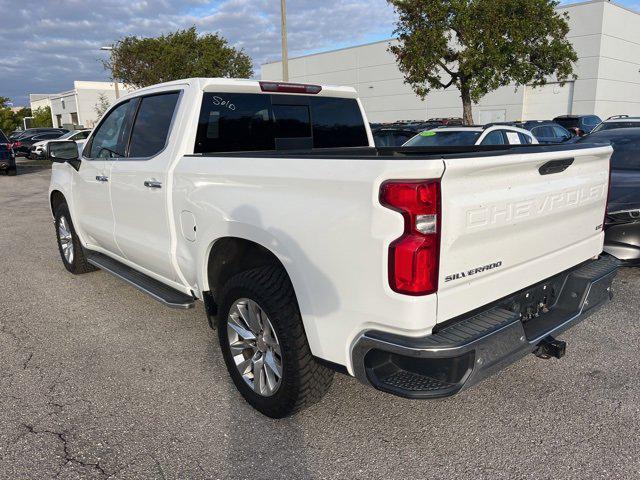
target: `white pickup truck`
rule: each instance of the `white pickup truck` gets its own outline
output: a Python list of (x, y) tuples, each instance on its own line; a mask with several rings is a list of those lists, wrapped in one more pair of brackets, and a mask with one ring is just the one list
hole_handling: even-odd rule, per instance
[(361, 103), (352, 88), (222, 79), (188, 79), (145, 88), (123, 97), (104, 115), (79, 156), (75, 142), (50, 142), (47, 156), (54, 161), (49, 195), (61, 257), (66, 269), (77, 275), (100, 268), (119, 277), (171, 307), (188, 308), (201, 299), (218, 336), (227, 367), (238, 390), (251, 405), (270, 417), (284, 417), (320, 399), (330, 385), (334, 370), (349, 374), (382, 391), (410, 398), (437, 398), (455, 394), (528, 353), (561, 358), (565, 344), (553, 338), (610, 299), (617, 263), (602, 252), (611, 149), (610, 145), (514, 146), (376, 149)]

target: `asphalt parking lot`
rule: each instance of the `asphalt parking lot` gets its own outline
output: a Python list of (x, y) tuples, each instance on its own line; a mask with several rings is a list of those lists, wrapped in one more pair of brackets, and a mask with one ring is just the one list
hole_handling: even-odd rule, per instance
[(455, 398), (433, 402), (407, 401), (378, 392), (340, 375), (323, 402), (291, 419), (276, 421), (262, 416), (244, 403), (229, 379), (213, 332), (208, 327), (202, 307), (186, 312), (170, 310), (102, 271), (77, 277), (67, 273), (59, 259), (47, 199), (49, 169), (19, 165), (18, 177), (0, 177), (0, 479), (97, 478), (234, 479), (275, 478), (326, 478), (535, 479), (640, 478), (640, 295), (640, 270), (622, 270), (616, 282), (616, 298), (610, 306), (561, 337), (568, 342), (568, 356), (561, 360), (542, 361), (531, 356)]

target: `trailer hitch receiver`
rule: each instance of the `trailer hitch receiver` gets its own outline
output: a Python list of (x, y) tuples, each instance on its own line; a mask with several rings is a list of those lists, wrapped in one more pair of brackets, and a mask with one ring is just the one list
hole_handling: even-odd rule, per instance
[(566, 350), (566, 342), (558, 340), (550, 336), (543, 339), (538, 345), (536, 349), (533, 353), (539, 358), (546, 359), (553, 357), (559, 359), (565, 356)]

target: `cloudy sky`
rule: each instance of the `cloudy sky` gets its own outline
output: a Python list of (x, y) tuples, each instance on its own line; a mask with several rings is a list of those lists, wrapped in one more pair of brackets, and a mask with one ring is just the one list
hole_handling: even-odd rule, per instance
[[(99, 51), (99, 46), (111, 44), (124, 35), (154, 36), (194, 25), (202, 32), (219, 32), (233, 44), (242, 48), (252, 57), (257, 75), (261, 63), (278, 58), (280, 46), (280, 13), (278, 0), (0, 0), (2, 24), (0, 28), (0, 96), (9, 96), (16, 106), (26, 104), (28, 93), (53, 93), (71, 89), (73, 80), (107, 80), (108, 76), (101, 63), (108, 53)], [(390, 38), (393, 29), (394, 13), (385, 0), (287, 0), (290, 56)], [(636, 0), (622, 1), (623, 5), (636, 6)]]

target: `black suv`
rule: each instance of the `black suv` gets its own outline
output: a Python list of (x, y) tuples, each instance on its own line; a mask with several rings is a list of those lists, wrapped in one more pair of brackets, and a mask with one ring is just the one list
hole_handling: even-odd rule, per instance
[(603, 121), (597, 115), (565, 115), (554, 118), (553, 121), (557, 123), (576, 135), (580, 137), (584, 136), (592, 132), (594, 128)]
[(11, 145), (4, 133), (0, 129), (0, 171), (8, 175), (16, 175), (17, 172), (14, 154), (12, 150)]
[(44, 140), (57, 139), (69, 131), (67, 129), (55, 128), (36, 128), (32, 129), (28, 129), (17, 135), (15, 133), (11, 135), (12, 147), (16, 156), (27, 156), (29, 153), (32, 145), (37, 142)]

